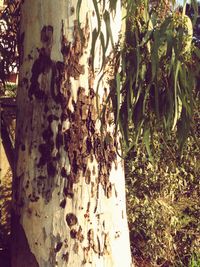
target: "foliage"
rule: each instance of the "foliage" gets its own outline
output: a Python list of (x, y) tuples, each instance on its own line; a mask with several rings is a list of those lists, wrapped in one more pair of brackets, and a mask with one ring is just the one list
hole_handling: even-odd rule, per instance
[[(127, 196), (128, 212), (132, 252), (135, 259), (140, 258), (147, 260), (152, 263), (152, 266), (184, 266), (198, 266), (199, 259), (197, 256), (200, 252), (200, 227), (199, 223), (200, 211), (200, 205), (199, 201), (200, 195), (200, 183), (199, 179), (200, 175), (200, 161), (199, 148), (191, 138), (184, 149), (184, 156), (181, 157), (177, 151), (175, 135), (166, 141), (161, 133), (154, 138), (154, 145), (157, 151), (154, 165), (147, 161), (144, 146), (141, 141), (136, 152), (135, 150), (130, 151), (126, 163)], [(199, 116), (194, 131), (199, 139)]]
[[(132, 1), (132, 11), (127, 17), (126, 42), (122, 54), (122, 69), (120, 74), (122, 82), (121, 97), (121, 105), (115, 109), (116, 118), (125, 141), (128, 153), (127, 170), (127, 195), (130, 233), (132, 244), (132, 253), (136, 259), (141, 258), (146, 260), (154, 266), (191, 266), (198, 263), (198, 258), (193, 256), (199, 253), (199, 226), (198, 219), (200, 215), (199, 196), (199, 178), (200, 174), (198, 141), (199, 137), (199, 101), (197, 89), (199, 84), (199, 70), (197, 66), (199, 61), (199, 50), (192, 44), (192, 25), (188, 17), (179, 11), (166, 14), (165, 19), (159, 17), (156, 8), (148, 12), (148, 1), (136, 1), (135, 7)], [(148, 153), (149, 158), (152, 162), (152, 151), (154, 151), (154, 164), (150, 163), (146, 156), (144, 144)], [(117, 93), (113, 98), (113, 104), (117, 103)], [(184, 154), (181, 158), (178, 147)], [(192, 136), (196, 138), (196, 143), (192, 140)], [(183, 147), (187, 140), (187, 145)]]
[(190, 260), (189, 267), (196, 267), (200, 266), (200, 256), (199, 256), (195, 254), (193, 254)]
[[(193, 54), (197, 49), (192, 46), (192, 24), (189, 18), (184, 13), (174, 12), (167, 14), (164, 20), (161, 20), (154, 11), (148, 12), (149, 5), (148, 1), (136, 1), (132, 5), (130, 14), (127, 17), (126, 37), (124, 49), (122, 51), (122, 69), (120, 75), (122, 80), (121, 97), (121, 107), (117, 107), (119, 115), (114, 116), (119, 120), (115, 122), (120, 125), (119, 126), (126, 144), (126, 147), (130, 147), (130, 143), (136, 144), (140, 135), (142, 135), (150, 158), (152, 158), (150, 144), (152, 144), (153, 133), (163, 130), (166, 136), (177, 127), (177, 136), (181, 152), (190, 132), (194, 103), (196, 77)], [(134, 128), (134, 136), (130, 137), (130, 130)], [(117, 99), (115, 94), (114, 105), (116, 107)]]
[(12, 175), (11, 170), (8, 170), (8, 171), (4, 177), (1, 177), (0, 186), (0, 193), (1, 191), (0, 198), (0, 243), (0, 250), (5, 249), (3, 248), (8, 247), (9, 243), (8, 241), (10, 233), (10, 220), (11, 192), (11, 185)]
[[(199, 50), (192, 45), (193, 31), (192, 23), (189, 17), (185, 14), (185, 6), (181, 12), (173, 8), (174, 1), (169, 2), (161, 1), (135, 0), (122, 1), (126, 11), (125, 22), (126, 26), (125, 39), (122, 38), (122, 47), (118, 44), (115, 48), (116, 58), (121, 58), (121, 62), (119, 65), (120, 60), (114, 62), (115, 75), (115, 79), (112, 84), (106, 103), (112, 100), (112, 105), (115, 117), (114, 122), (116, 129), (116, 134), (120, 129), (122, 136), (122, 147), (125, 148), (125, 154), (133, 146), (137, 145), (138, 138), (142, 136), (150, 159), (152, 160), (152, 140), (154, 132), (164, 131), (165, 136), (177, 129), (176, 133), (179, 142), (179, 146), (181, 153), (188, 136), (191, 134), (192, 118), (195, 102), (195, 91), (197, 79), (199, 72), (195, 65), (194, 54), (199, 58)], [(115, 11), (117, 0), (109, 0), (110, 6), (107, 8), (104, 0), (101, 10), (97, 1), (93, 0), (94, 7), (97, 18), (97, 27), (92, 34), (92, 41), (91, 56), (94, 60), (95, 53), (94, 52), (98, 39), (102, 48), (102, 73), (106, 66), (106, 54), (109, 42), (113, 45), (113, 41), (110, 22), (111, 11)], [(102, 124), (104, 124), (106, 114), (104, 108), (100, 116)], [(78, 0), (77, 18), (79, 22), (79, 11), (83, 0)], [(196, 1), (191, 1), (195, 11), (196, 9)], [(104, 37), (103, 28), (106, 28), (106, 34)], [(130, 135), (134, 129), (134, 135)], [(158, 10), (162, 11), (160, 16)]]
[(8, 5), (6, 7), (2, 12), (0, 15), (0, 81), (4, 86), (5, 87), (6, 82), (9, 78), (10, 73), (16, 72), (19, 66), (19, 62), (18, 45), (20, 41), (18, 37), (20, 14), (19, 5), (20, 1), (9, 1)]
[(1, 96), (4, 95), (2, 96), (10, 97), (16, 97), (17, 90), (17, 86), (16, 84), (6, 83), (3, 89), (2, 95), (0, 93), (0, 97)]

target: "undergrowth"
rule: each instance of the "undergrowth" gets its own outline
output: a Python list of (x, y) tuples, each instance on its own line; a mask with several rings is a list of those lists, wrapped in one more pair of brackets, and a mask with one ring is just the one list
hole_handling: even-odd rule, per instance
[[(161, 135), (154, 136), (154, 165), (148, 161), (142, 142), (136, 151), (132, 150), (129, 154), (126, 161), (127, 202), (128, 206), (128, 216), (130, 232), (132, 254), (134, 258), (144, 262), (148, 262), (147, 266), (158, 266), (167, 267), (171, 266), (184, 267), (195, 267), (200, 266), (200, 225), (199, 221), (200, 215), (200, 160), (199, 147), (191, 138), (185, 147), (182, 156), (178, 153), (175, 137), (167, 140)], [(200, 138), (199, 123), (199, 119), (195, 129), (197, 139)]]

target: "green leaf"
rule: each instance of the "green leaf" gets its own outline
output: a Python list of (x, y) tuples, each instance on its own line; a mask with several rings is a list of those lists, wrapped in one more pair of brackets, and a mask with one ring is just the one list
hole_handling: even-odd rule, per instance
[(177, 124), (177, 137), (179, 144), (179, 146), (181, 154), (182, 154), (183, 148), (186, 141), (188, 137), (190, 130), (190, 119), (187, 115), (186, 109), (184, 108), (183, 108), (181, 116), (181, 118)]
[(92, 70), (94, 73), (94, 66), (95, 52), (95, 47), (98, 36), (98, 34), (97, 29), (94, 29), (92, 33), (92, 37), (91, 52), (92, 66)]
[(140, 57), (141, 59), (140, 51), (139, 42), (138, 29), (136, 29), (135, 32), (136, 48), (135, 47), (136, 51), (136, 77), (135, 84), (136, 88), (138, 85), (138, 81), (140, 70), (140, 59), (141, 61)]
[(101, 29), (101, 21), (100, 14), (98, 6), (98, 2), (95, 0), (91, 0), (93, 1), (94, 9), (95, 7), (95, 11), (97, 18), (98, 28), (97, 32), (99, 36), (99, 34)]
[(115, 118), (116, 130), (119, 122), (120, 103), (120, 75), (118, 72), (116, 75), (116, 94), (117, 98), (116, 109), (116, 120)]
[(119, 0), (111, 0), (109, 1), (110, 3), (110, 10), (111, 12), (116, 10), (117, 1)]
[(100, 39), (102, 50), (102, 65), (100, 71), (103, 69), (105, 61), (106, 53), (106, 49), (105, 44), (104, 35), (101, 31), (100, 35)]
[(168, 31), (170, 28), (170, 26), (172, 22), (172, 17), (167, 17), (163, 22), (161, 25), (160, 30), (159, 29), (160, 36), (165, 36), (168, 32)]
[(153, 46), (152, 44), (151, 58), (151, 62), (152, 76), (151, 81), (153, 81), (157, 73), (158, 65), (158, 61), (159, 59), (158, 54), (160, 43), (160, 39), (159, 32), (157, 31), (155, 31), (153, 35), (154, 41)]
[(198, 1), (194, 0), (191, 0), (191, 7), (192, 7), (194, 11), (194, 15), (192, 19), (193, 26), (195, 26), (198, 15)]
[(180, 61), (177, 61), (175, 65), (174, 83), (174, 118), (172, 128), (173, 131), (175, 127), (178, 119), (178, 114), (179, 108), (178, 104), (177, 91), (178, 76), (180, 65)]
[(149, 158), (152, 163), (154, 162), (152, 154), (150, 147), (150, 130), (149, 128), (145, 128), (144, 131), (143, 137), (143, 141), (145, 145)]
[(157, 118), (160, 119), (159, 106), (159, 96), (158, 89), (159, 91), (159, 86), (157, 86), (157, 78), (154, 84), (154, 89), (155, 103), (155, 109)]
[(106, 50), (107, 50), (109, 42), (110, 39), (111, 41), (112, 46), (114, 49), (114, 44), (112, 32), (111, 27), (110, 15), (108, 11), (106, 9), (103, 15), (103, 18), (105, 22), (106, 26), (106, 37), (107, 35), (106, 43)]
[[(96, 102), (97, 112), (99, 119), (101, 116), (100, 117), (99, 107), (99, 87), (102, 80), (106, 72), (105, 70), (100, 77), (97, 84), (96, 97)], [(109, 98), (108, 98), (106, 102), (110, 101), (109, 100)], [(104, 113), (101, 115), (103, 116), (106, 114)], [(110, 95), (109, 96), (110, 98)]]
[(128, 148), (129, 144), (129, 133), (128, 116), (127, 107), (125, 102), (123, 102), (123, 104), (121, 106), (119, 116), (119, 125), (120, 131), (122, 135), (123, 139), (123, 146), (126, 148)]
[(78, 0), (77, 4), (77, 8), (76, 11), (77, 9), (76, 16), (77, 14), (78, 28), (81, 40), (82, 44), (83, 42), (83, 38), (84, 40), (83, 35), (83, 33), (81, 28), (80, 17), (80, 12), (82, 1), (83, 0)]
[(200, 49), (197, 47), (195, 47), (194, 52), (199, 59), (200, 59)]

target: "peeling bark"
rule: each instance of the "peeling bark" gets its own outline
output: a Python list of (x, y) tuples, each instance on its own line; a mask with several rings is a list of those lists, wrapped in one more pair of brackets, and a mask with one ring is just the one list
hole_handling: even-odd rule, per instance
[[(23, 1), (22, 12), (21, 31), (23, 35), (23, 55), (20, 73), (20, 85), (17, 102), (19, 111), (17, 125), (16, 141), (17, 157), (17, 168), (13, 186), (14, 208), (14, 214), (19, 218), (14, 225), (18, 225), (23, 232), (22, 246), (27, 248), (23, 250), (17, 250), (13, 258), (12, 267), (22, 267), (21, 262), (22, 257), (24, 266), (35, 267), (68, 267), (86, 266), (103, 267), (131, 267), (130, 249), (125, 204), (125, 189), (123, 163), (118, 157), (116, 151), (119, 142), (113, 136), (111, 104), (105, 102), (109, 86), (107, 80), (110, 74), (105, 75), (100, 86), (99, 96), (96, 95), (99, 76), (98, 72), (92, 72), (90, 55), (92, 32), (97, 23), (93, 15), (94, 11), (93, 0), (85, 1), (80, 14), (83, 37), (81, 42), (76, 15), (76, 9), (77, 1), (49, 0), (48, 3), (40, 0)], [(97, 116), (97, 97), (100, 109), (106, 107), (106, 126), (101, 134), (100, 130), (100, 123)], [(120, 17), (120, 9), (118, 5), (118, 10), (113, 22), (114, 39), (117, 40), (121, 24), (116, 22)], [(101, 49), (98, 43), (96, 57), (94, 62), (95, 70), (99, 68)], [(13, 253), (20, 237), (13, 232), (15, 239)], [(30, 255), (28, 260), (26, 253)], [(18, 261), (15, 255), (19, 255)]]

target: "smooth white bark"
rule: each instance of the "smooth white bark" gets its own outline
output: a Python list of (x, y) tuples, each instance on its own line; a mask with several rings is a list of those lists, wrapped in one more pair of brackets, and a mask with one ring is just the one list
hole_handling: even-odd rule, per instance
[[(18, 149), (17, 172), (16, 204), (15, 209), (20, 215), (20, 222), (24, 229), (30, 249), (37, 261), (39, 267), (75, 267), (79, 266), (110, 267), (131, 267), (131, 260), (129, 238), (127, 223), (125, 201), (125, 184), (123, 163), (119, 157), (100, 161), (100, 155), (108, 156), (115, 152), (111, 125), (104, 132), (112, 138), (105, 153), (102, 153), (103, 145), (97, 146), (96, 143), (100, 138), (99, 127), (96, 112), (96, 97), (92, 97), (90, 88), (92, 83), (95, 93), (100, 74), (98, 72), (101, 60), (101, 49), (97, 43), (95, 57), (95, 78), (91, 77), (91, 69), (88, 64), (90, 55), (92, 31), (98, 24), (94, 13), (93, 0), (84, 0), (81, 7), (81, 28), (85, 29), (84, 35), (88, 38), (81, 56), (74, 55), (80, 65), (84, 67), (84, 72), (79, 70), (77, 75), (70, 75), (72, 58), (68, 58), (61, 53), (64, 38), (67, 45), (72, 49), (73, 45), (80, 45), (74, 33), (76, 25), (76, 9), (77, 1), (53, 0), (44, 1), (40, 0), (25, 0), (22, 6), (22, 12), (21, 35), (23, 40), (22, 63), (20, 70), (20, 86), (18, 96), (18, 103), (17, 144)], [(68, 100), (67, 109), (74, 115), (75, 123), (68, 118), (61, 120), (63, 109), (62, 105), (53, 98), (51, 90), (54, 71), (52, 66), (65, 61), (64, 67), (63, 82), (59, 88)], [(112, 13), (114, 19), (112, 27), (114, 39), (117, 41), (121, 25), (121, 19), (120, 2), (115, 17)], [(51, 64), (40, 71), (35, 70), (33, 66), (41, 68), (40, 55), (43, 47), (44, 53), (50, 53)], [(108, 75), (103, 79), (99, 91), (101, 102), (105, 92), (104, 87), (110, 88), (107, 82)], [(93, 151), (87, 155), (83, 153), (87, 148), (88, 136), (92, 138)], [(36, 94), (35, 88), (38, 84), (41, 91), (45, 93), (45, 100)], [(41, 41), (42, 30), (50, 40)], [(44, 132), (47, 128), (51, 132), (50, 136), (44, 138)], [(64, 141), (65, 133), (70, 133), (70, 140)], [(48, 151), (47, 147), (49, 141), (53, 142), (53, 147)], [(69, 188), (72, 176), (74, 180), (71, 192)], [(61, 137), (61, 145), (57, 146), (59, 132)], [(91, 116), (91, 125), (86, 122), (87, 116)], [(95, 132), (92, 137), (91, 127), (93, 122)], [(41, 163), (45, 154), (47, 158), (45, 163)], [(75, 161), (76, 171), (72, 165), (73, 157)], [(85, 172), (82, 167), (84, 163), (86, 167)], [(85, 88), (81, 94), (80, 88)], [(41, 151), (44, 146), (47, 151)], [(71, 95), (67, 98), (69, 90)], [(55, 116), (51, 121), (50, 116)], [(75, 133), (80, 129), (80, 134)], [(86, 155), (84, 160), (82, 155)]]

